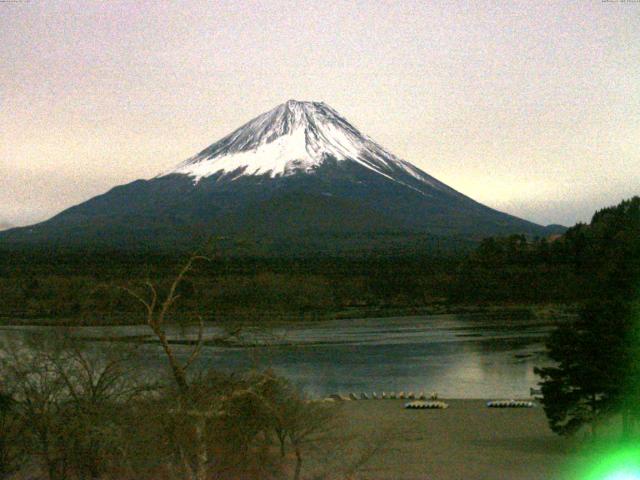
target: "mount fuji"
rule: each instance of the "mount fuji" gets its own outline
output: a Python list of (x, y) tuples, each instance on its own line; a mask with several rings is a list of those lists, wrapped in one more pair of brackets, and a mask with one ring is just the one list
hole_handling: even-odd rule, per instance
[(336, 245), (346, 242), (370, 244), (378, 239), (399, 241), (417, 235), (478, 240), (486, 236), (519, 233), (544, 237), (557, 231), (557, 226), (544, 227), (489, 208), (454, 190), (405, 160), (400, 159), (367, 137), (329, 106), (323, 103), (290, 100), (252, 120), (175, 167), (148, 180), (139, 180), (120, 186), (64, 211), (45, 222), (0, 233), (0, 244), (95, 245), (130, 248), (147, 248), (188, 245), (207, 235), (222, 236), (280, 243), (306, 239)]

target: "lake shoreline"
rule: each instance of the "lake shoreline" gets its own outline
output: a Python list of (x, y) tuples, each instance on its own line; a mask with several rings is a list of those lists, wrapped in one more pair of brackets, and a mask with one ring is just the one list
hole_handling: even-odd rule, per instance
[[(253, 315), (213, 316), (205, 317), (205, 323), (219, 323), (224, 325), (245, 324), (252, 323), (274, 325), (293, 325), (303, 322), (320, 322), (334, 320), (364, 319), (463, 314), (488, 314), (504, 312), (528, 318), (554, 319), (574, 316), (578, 307), (574, 304), (550, 303), (531, 304), (513, 303), (489, 303), (485, 304), (435, 304), (429, 307), (385, 308), (354, 308), (329, 312), (317, 312), (289, 313), (264, 311)], [(139, 316), (129, 315), (125, 318), (111, 317), (111, 321), (106, 321), (103, 315), (99, 320), (82, 317), (56, 317), (30, 316), (20, 317), (5, 315), (0, 316), (0, 326), (59, 326), (63, 327), (98, 326), (126, 326), (145, 325), (142, 311)], [(196, 321), (194, 314), (186, 311), (183, 317), (187, 322)], [(174, 323), (180, 323), (174, 317)], [(135, 322), (132, 317), (136, 317)]]
[[(205, 371), (210, 369), (233, 372), (240, 372), (268, 368), (287, 378), (312, 398), (321, 398), (332, 393), (391, 392), (438, 393), (441, 397), (456, 398), (522, 397), (530, 395), (530, 388), (537, 386), (538, 379), (533, 372), (533, 367), (546, 365), (544, 338), (554, 328), (555, 320), (517, 314), (512, 311), (500, 311), (488, 314), (464, 314), (337, 320), (322, 322), (298, 322), (291, 324), (247, 325), (239, 332), (218, 324), (206, 324), (202, 336), (204, 342), (202, 352), (194, 368)], [(166, 360), (157, 340), (145, 325), (125, 326), (81, 326), (77, 327), (5, 326), (1, 327), (6, 338), (23, 335), (29, 332), (72, 335), (91, 348), (107, 348), (111, 345), (126, 344), (137, 352), (138, 361), (155, 374), (162, 375), (166, 367)], [(165, 333), (177, 356), (186, 359), (200, 338), (196, 329), (167, 324)], [(228, 337), (229, 330), (239, 334)]]

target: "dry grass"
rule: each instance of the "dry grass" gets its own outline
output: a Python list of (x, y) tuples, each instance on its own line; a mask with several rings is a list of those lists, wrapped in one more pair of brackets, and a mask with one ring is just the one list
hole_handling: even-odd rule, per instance
[(343, 407), (345, 432), (361, 438), (378, 438), (382, 434), (386, 440), (384, 445), (357, 474), (357, 478), (368, 479), (493, 480), (547, 480), (558, 478), (559, 471), (574, 449), (572, 441), (558, 437), (549, 430), (542, 408), (524, 409), (487, 409), (484, 400), (446, 400), (450, 407), (445, 410), (404, 410), (402, 400), (369, 400), (344, 402)]

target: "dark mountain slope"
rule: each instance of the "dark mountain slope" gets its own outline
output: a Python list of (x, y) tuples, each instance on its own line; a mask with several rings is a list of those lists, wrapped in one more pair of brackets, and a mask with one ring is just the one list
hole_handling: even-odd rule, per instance
[(375, 242), (376, 237), (394, 235), (401, 241), (413, 235), (428, 235), (478, 240), (489, 235), (521, 233), (533, 236), (546, 236), (562, 229), (544, 227), (489, 208), (448, 187), (411, 164), (392, 155), (356, 129), (325, 104), (290, 101), (255, 119), (172, 170), (149, 180), (139, 180), (120, 186), (60, 213), (46, 222), (0, 233), (0, 244), (102, 245), (121, 248), (185, 246), (207, 235), (240, 237), (257, 240), (308, 236), (330, 238), (363, 235), (366, 241)]

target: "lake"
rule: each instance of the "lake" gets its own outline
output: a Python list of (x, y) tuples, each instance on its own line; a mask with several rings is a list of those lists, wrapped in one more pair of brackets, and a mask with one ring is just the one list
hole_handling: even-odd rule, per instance
[[(304, 322), (264, 331), (250, 328), (244, 331), (242, 338), (258, 346), (248, 347), (204, 346), (198, 364), (199, 368), (241, 369), (270, 367), (304, 389), (311, 396), (318, 397), (333, 393), (368, 392), (437, 392), (440, 397), (459, 398), (509, 398), (528, 397), (530, 387), (537, 387), (538, 378), (533, 372), (533, 367), (549, 364), (544, 354), (544, 337), (554, 328), (550, 323), (508, 312), (492, 313), (358, 319)], [(87, 327), (80, 329), (81, 335), (96, 336), (118, 335), (123, 336), (148, 333), (145, 326), (129, 327)], [(142, 349), (145, 363), (150, 368), (163, 369), (165, 365), (160, 348), (146, 344)], [(192, 336), (173, 328), (170, 334), (175, 338)], [(205, 333), (207, 337), (219, 334), (219, 328), (207, 327)], [(181, 355), (187, 355), (190, 347), (175, 345)], [(26, 329), (26, 327), (10, 327), (13, 331)], [(27, 327), (40, 329), (47, 327)]]

